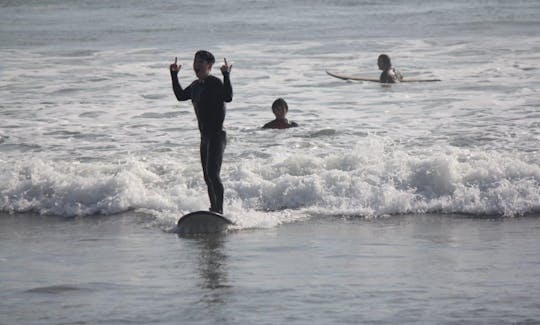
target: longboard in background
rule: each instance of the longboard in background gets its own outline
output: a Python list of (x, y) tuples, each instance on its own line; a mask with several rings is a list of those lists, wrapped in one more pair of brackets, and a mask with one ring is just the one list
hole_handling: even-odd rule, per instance
[(225, 231), (229, 225), (235, 225), (232, 221), (228, 219), (221, 214), (209, 211), (195, 211), (182, 216), (177, 223), (176, 233), (184, 235), (219, 233)]
[[(344, 80), (363, 81), (375, 82), (380, 83), (380, 82), (379, 78), (375, 78), (359, 76), (351, 76), (335, 73), (329, 72), (331, 71), (326, 70), (326, 73), (331, 76), (340, 79)], [(435, 82), (442, 81), (439, 79), (422, 79), (408, 78), (404, 78), (401, 82)]]

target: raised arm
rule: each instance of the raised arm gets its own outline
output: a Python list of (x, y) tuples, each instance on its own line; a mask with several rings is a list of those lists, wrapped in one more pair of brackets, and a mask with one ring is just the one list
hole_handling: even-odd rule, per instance
[(222, 73), (224, 78), (224, 101), (227, 102), (232, 102), (233, 92), (230, 77), (230, 72), (232, 68), (232, 64), (228, 64), (226, 59), (224, 59), (224, 64), (221, 68)]
[(189, 88), (189, 86), (185, 89), (182, 88), (179, 82), (178, 77), (178, 73), (182, 66), (177, 64), (177, 58), (175, 58), (175, 62), (174, 63), (170, 65), (170, 70), (173, 90), (176, 97), (178, 101), (183, 101), (187, 100), (191, 98), (191, 92)]

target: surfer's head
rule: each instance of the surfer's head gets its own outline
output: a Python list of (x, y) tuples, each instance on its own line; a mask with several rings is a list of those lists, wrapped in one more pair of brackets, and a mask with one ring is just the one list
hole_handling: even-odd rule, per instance
[(209, 51), (201, 50), (195, 53), (193, 65), (193, 69), (196, 75), (200, 79), (205, 79), (210, 73), (212, 66), (215, 62), (214, 56)]
[(381, 54), (378, 58), (378, 66), (380, 70), (386, 70), (391, 68), (391, 61), (389, 56), (385, 54)]
[(288, 110), (288, 106), (286, 102), (283, 98), (278, 98), (273, 102), (272, 106), (272, 110), (276, 117), (276, 118), (280, 119), (284, 119), (287, 114)]

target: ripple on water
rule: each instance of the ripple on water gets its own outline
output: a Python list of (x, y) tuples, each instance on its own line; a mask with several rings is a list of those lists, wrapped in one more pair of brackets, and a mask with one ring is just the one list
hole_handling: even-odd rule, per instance
[(185, 113), (187, 112), (175, 111), (170, 111), (172, 112), (160, 113), (148, 112), (133, 117), (136, 118), (150, 118), (154, 119), (171, 118), (183, 115), (187, 114)]
[(86, 112), (79, 114), (79, 117), (90, 118), (95, 118), (107, 113), (104, 111), (89, 111), (87, 112)]
[(59, 285), (55, 285), (40, 287), (33, 288), (25, 291), (27, 293), (51, 294), (59, 294), (69, 292), (82, 291), (89, 290), (78, 286), (65, 284), (61, 284)]

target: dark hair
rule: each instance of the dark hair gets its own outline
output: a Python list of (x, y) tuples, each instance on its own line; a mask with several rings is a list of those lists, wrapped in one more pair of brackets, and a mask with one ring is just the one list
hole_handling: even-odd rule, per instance
[(384, 65), (390, 67), (391, 65), (391, 61), (389, 56), (385, 54), (381, 54), (380, 56), (379, 54), (378, 60), (382, 60)]
[(195, 53), (195, 58), (198, 58), (207, 62), (211, 64), (214, 64), (215, 62), (215, 58), (212, 53), (209, 52), (204, 50), (200, 50)]
[(272, 105), (272, 110), (274, 111), (279, 107), (283, 106), (287, 112), (288, 110), (288, 106), (286, 102), (283, 98), (279, 98), (275, 100)]

